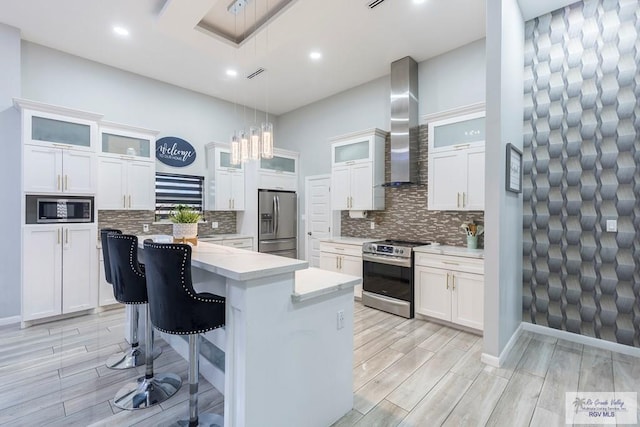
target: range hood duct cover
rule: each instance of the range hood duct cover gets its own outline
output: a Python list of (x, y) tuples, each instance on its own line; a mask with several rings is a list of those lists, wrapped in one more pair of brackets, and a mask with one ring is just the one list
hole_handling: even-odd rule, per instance
[(409, 56), (391, 63), (390, 84), (391, 91), (390, 102), (391, 112), (390, 177), (390, 181), (384, 186), (394, 186), (419, 183), (418, 158), (419, 133), (418, 112), (418, 64)]

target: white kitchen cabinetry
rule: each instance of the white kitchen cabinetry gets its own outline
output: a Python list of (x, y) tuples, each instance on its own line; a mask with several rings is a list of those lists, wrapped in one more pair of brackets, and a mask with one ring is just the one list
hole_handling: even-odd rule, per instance
[(415, 313), (447, 321), (464, 326), (479, 330), (483, 330), (484, 272), (484, 263), (482, 259), (447, 255), (420, 253), (416, 253), (415, 258)]
[(204, 237), (199, 239), (200, 241), (227, 246), (238, 248), (240, 249), (253, 250), (253, 237), (236, 237), (214, 236), (209, 237)]
[(208, 179), (207, 205), (209, 210), (226, 211), (240, 211), (244, 210), (245, 192), (245, 178), (243, 165), (231, 165), (231, 154), (229, 149), (218, 146), (209, 145), (207, 149)]
[(66, 225), (43, 225), (23, 226), (23, 247), (25, 256), (23, 258), (22, 321), (27, 321), (94, 308), (96, 307), (97, 297), (95, 252), (97, 236), (97, 228), (95, 224), (70, 224)]
[(107, 283), (105, 275), (103, 254), (101, 249), (98, 250), (99, 263), (98, 278), (99, 276), (98, 297), (98, 305), (101, 307), (111, 305), (119, 303), (115, 298), (112, 285)]
[(103, 122), (100, 128), (101, 152), (98, 161), (98, 197), (97, 204), (99, 210), (155, 210), (155, 138), (157, 133), (154, 131), (136, 128), (129, 126)]
[(49, 193), (94, 194), (96, 190), (95, 143), (97, 132), (97, 122), (101, 117), (100, 115), (24, 100), (15, 100), (15, 106), (22, 111), (23, 173), (23, 190), (27, 193)]
[(23, 184), (24, 191), (30, 193), (58, 193), (81, 194), (95, 194), (95, 155), (91, 152), (44, 146), (38, 146), (24, 145), (23, 151), (24, 155)]
[(484, 112), (463, 115), (429, 123), (428, 188), (428, 210), (484, 210), (484, 180), (485, 170), (484, 163), (485, 151), (484, 144), (485, 136)]
[(331, 149), (332, 165), (331, 201), (333, 210), (377, 210), (384, 209), (384, 162), (384, 146), (386, 133), (378, 129), (344, 136), (332, 139)]
[(297, 191), (298, 179), (298, 153), (288, 151), (279, 149), (274, 151), (274, 157), (271, 159), (260, 159), (258, 171), (258, 189), (266, 189), (290, 191)]
[[(358, 244), (354, 245), (328, 242), (320, 242), (320, 268), (326, 270), (362, 277), (362, 244)], [(362, 283), (354, 287), (354, 294), (357, 299), (361, 299), (362, 293)]]

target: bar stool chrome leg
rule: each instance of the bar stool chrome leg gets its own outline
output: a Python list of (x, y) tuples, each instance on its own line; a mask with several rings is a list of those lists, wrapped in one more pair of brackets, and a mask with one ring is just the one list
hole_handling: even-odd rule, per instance
[(208, 413), (198, 414), (198, 395), (199, 373), (200, 334), (189, 334), (189, 341), (189, 420), (179, 420), (174, 426), (182, 426), (195, 427), (199, 426), (214, 427), (224, 427), (224, 417), (217, 414)]
[[(146, 372), (144, 377), (138, 378), (136, 382), (128, 383), (117, 392), (113, 403), (118, 407), (125, 410), (144, 409), (162, 403), (177, 392), (180, 388), (182, 384), (182, 380), (178, 375), (171, 373), (166, 373), (154, 374), (153, 365), (153, 358), (150, 352), (146, 354)], [(152, 348), (153, 338), (153, 329), (151, 324), (148, 304), (145, 307), (145, 340), (147, 348)]]
[[(146, 349), (140, 346), (138, 340), (138, 336), (139, 304), (127, 304), (126, 307), (130, 321), (130, 325), (131, 347), (126, 351), (114, 354), (107, 359), (106, 364), (108, 368), (117, 370), (133, 368), (145, 364), (146, 358), (145, 353)], [(153, 346), (153, 358), (155, 359), (161, 354), (162, 350), (159, 346)]]

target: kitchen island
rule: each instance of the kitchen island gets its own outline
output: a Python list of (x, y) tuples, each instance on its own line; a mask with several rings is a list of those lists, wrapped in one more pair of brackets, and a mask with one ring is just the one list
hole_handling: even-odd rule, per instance
[[(307, 262), (203, 242), (199, 242), (192, 250), (192, 274), (195, 290), (226, 296), (226, 327), (204, 334), (205, 344), (201, 353), (201, 374), (225, 395), (225, 426), (329, 426), (353, 408), (352, 372), (353, 350), (353, 287), (361, 282), (361, 278), (307, 267)], [(183, 337), (163, 334), (163, 338), (186, 359), (187, 344)], [(140, 236), (140, 245), (149, 236)], [(156, 242), (164, 240), (155, 235)]]

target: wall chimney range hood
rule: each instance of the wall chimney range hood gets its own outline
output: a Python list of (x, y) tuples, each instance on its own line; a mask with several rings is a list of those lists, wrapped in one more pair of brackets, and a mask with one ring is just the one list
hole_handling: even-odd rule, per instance
[(418, 64), (409, 56), (391, 63), (390, 84), (391, 91), (390, 100), (391, 113), (390, 158), (390, 181), (383, 186), (397, 186), (419, 183), (418, 168), (418, 151), (419, 135), (418, 112)]

